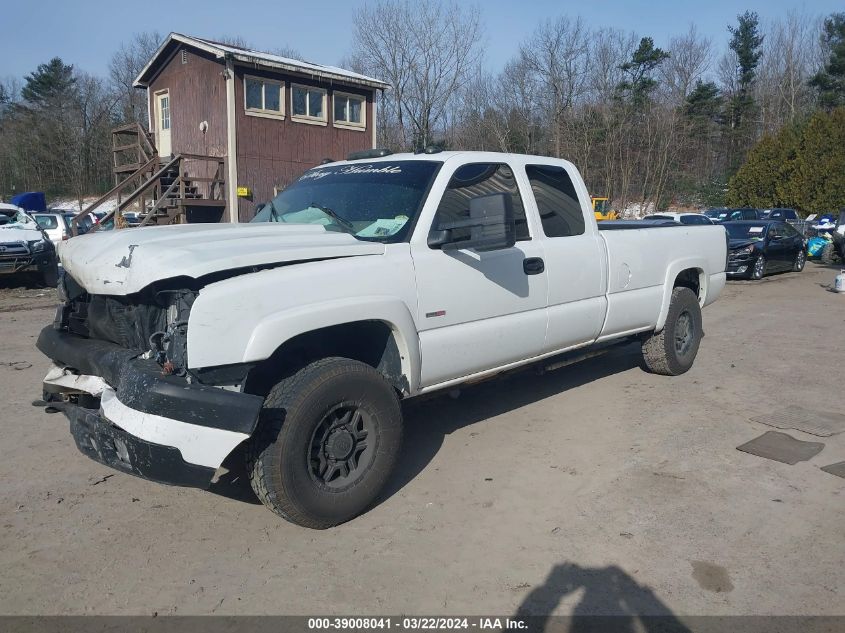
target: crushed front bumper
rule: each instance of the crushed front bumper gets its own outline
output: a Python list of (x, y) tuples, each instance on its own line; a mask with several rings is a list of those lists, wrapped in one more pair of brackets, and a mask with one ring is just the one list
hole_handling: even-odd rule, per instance
[(752, 268), (756, 258), (754, 255), (748, 254), (729, 254), (728, 264), (726, 270), (726, 275), (747, 275)]
[(206, 487), (228, 454), (254, 431), (263, 401), (259, 396), (188, 382), (185, 378), (162, 374), (162, 369), (153, 361), (139, 358), (137, 353), (108, 342), (84, 338), (49, 326), (43, 329), (36, 346), (56, 363), (44, 379), (44, 392), (61, 395), (64, 402), (57, 405), (69, 419), (72, 433), (79, 449), (90, 458), (116, 469), (158, 482), (184, 486)]
[(171, 485), (206, 488), (214, 476), (216, 468), (186, 462), (177, 448), (145, 441), (125, 431), (111, 422), (98, 411), (71, 404), (64, 404), (63, 410), (70, 423), (70, 430), (79, 450), (90, 458), (112, 468), (150, 480)]

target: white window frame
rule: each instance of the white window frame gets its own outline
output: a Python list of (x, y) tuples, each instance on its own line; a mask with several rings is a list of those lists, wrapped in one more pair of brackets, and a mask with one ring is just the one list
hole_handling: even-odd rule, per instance
[[(285, 82), (258, 76), (248, 75), (245, 74), (243, 78), (244, 106), (245, 115), (269, 118), (280, 119), (285, 119)], [(270, 109), (249, 107), (247, 104), (247, 81), (255, 81), (262, 83), (262, 106), (265, 105), (265, 93), (267, 84), (276, 86), (280, 89), (279, 102), (280, 111)]]
[[(328, 92), (326, 89), (314, 86), (292, 83), (290, 91), (291, 109), (291, 119), (297, 122), (323, 126), (327, 125), (328, 119)], [(308, 115), (295, 114), (293, 101), (295, 88), (300, 88), (306, 91), (322, 92), (323, 104), (322, 110), (323, 112), (323, 117), (315, 117)], [(308, 109), (309, 100), (306, 96), (306, 109)]]
[[(157, 124), (157, 130), (162, 131), (170, 131), (172, 124), (169, 90), (166, 89), (155, 92)], [(166, 97), (167, 101), (166, 109), (162, 104), (162, 99)], [(166, 117), (167, 127), (164, 127), (165, 117), (165, 111), (166, 113)]]
[[(367, 125), (367, 100), (364, 96), (357, 94), (338, 91), (333, 91), (332, 100), (332, 116), (334, 126), (338, 128), (349, 129), (360, 131), (366, 131)], [(345, 99), (354, 99), (361, 102), (361, 123), (343, 120), (339, 121), (334, 118), (335, 110), (335, 100), (339, 97)]]

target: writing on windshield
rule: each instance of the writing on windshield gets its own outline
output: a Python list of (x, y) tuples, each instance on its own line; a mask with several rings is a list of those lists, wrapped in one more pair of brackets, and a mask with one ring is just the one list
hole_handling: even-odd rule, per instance
[(363, 240), (400, 241), (406, 237), (422, 205), (430, 185), (441, 163), (434, 161), (415, 161), (417, 160), (331, 165), (310, 170), (266, 204), (252, 222), (273, 222), (323, 225), (326, 230), (345, 232)]

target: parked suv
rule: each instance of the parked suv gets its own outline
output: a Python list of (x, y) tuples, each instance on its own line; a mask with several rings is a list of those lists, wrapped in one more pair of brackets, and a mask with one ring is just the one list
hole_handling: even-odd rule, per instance
[(0, 203), (0, 275), (13, 275), (36, 272), (44, 284), (50, 286), (56, 286), (57, 275), (56, 251), (53, 244), (32, 217), (21, 208), (10, 204)]
[(72, 234), (70, 228), (70, 224), (65, 214), (61, 212), (40, 212), (32, 214), (33, 219), (49, 238), (54, 245), (57, 245), (63, 241), (69, 239)]

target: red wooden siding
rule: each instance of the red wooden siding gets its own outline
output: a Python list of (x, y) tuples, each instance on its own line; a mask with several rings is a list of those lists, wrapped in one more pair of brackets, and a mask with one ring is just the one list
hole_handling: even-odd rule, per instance
[[(167, 89), (170, 95), (172, 149), (175, 155), (181, 152), (225, 157), (227, 148), (226, 87), (222, 71), (224, 66), (211, 55), (190, 48), (186, 48), (187, 64), (181, 64), (181, 47), (175, 50), (172, 56), (149, 86), (150, 111), (153, 118), (153, 132), (156, 128), (155, 115), (155, 92)], [(200, 124), (206, 120), (209, 128), (204, 135), (200, 130)]]
[[(282, 188), (297, 178), (306, 170), (319, 164), (326, 158), (337, 160), (344, 159), (350, 152), (372, 148), (373, 114), (373, 92), (340, 84), (320, 83), (303, 78), (241, 67), (236, 67), (236, 111), (238, 158), (238, 185), (248, 187), (252, 192), (252, 200), (240, 199), (239, 218), (246, 222), (254, 216), (254, 204), (272, 199), (274, 187)], [(244, 107), (244, 74), (284, 81), (285, 120), (246, 115)], [(298, 122), (291, 118), (291, 83), (318, 87), (328, 90), (327, 107), (328, 120), (325, 126)], [(342, 92), (359, 95), (367, 99), (366, 127), (363, 131), (337, 128), (333, 124), (333, 111), (332, 94), (335, 89)]]
[[(325, 158), (344, 159), (350, 152), (372, 148), (374, 120), (373, 104), (374, 90), (331, 82), (319, 82), (290, 73), (283, 73), (257, 68), (237, 66), (235, 74), (235, 109), (238, 174), (237, 186), (248, 187), (252, 193), (251, 199), (239, 199), (238, 212), (241, 222), (253, 218), (255, 204), (269, 200), (273, 196), (274, 188), (282, 188), (297, 178), (306, 170), (321, 163)], [(164, 90), (170, 93), (171, 141), (173, 154), (188, 153), (225, 157), (227, 153), (227, 128), (225, 62), (192, 47), (179, 44), (170, 51), (150, 83), (148, 93), (151, 114), (155, 120), (155, 93)], [(284, 82), (285, 119), (250, 116), (245, 113), (244, 94), (244, 74)], [(327, 90), (327, 124), (323, 126), (298, 122), (291, 118), (291, 83), (321, 87)], [(341, 92), (359, 95), (366, 99), (366, 126), (363, 130), (336, 128), (333, 123), (333, 93), (335, 89)], [(205, 134), (201, 132), (200, 125), (205, 120), (209, 126)], [(182, 63), (182, 50), (186, 52), (187, 63)], [(211, 173), (194, 173), (198, 176), (211, 176)], [(152, 131), (156, 132), (156, 123), (153, 119)], [(213, 165), (208, 164), (208, 170), (213, 172)]]

